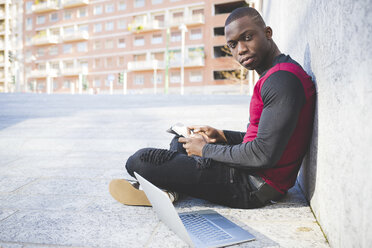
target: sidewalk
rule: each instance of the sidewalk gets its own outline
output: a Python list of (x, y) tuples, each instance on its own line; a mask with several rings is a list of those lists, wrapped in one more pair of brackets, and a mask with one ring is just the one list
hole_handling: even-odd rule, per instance
[[(249, 96), (168, 96), (48, 95), (12, 95), (0, 94), (0, 247), (23, 247), (27, 248), (44, 247), (186, 247), (185, 243), (158, 220), (151, 208), (125, 206), (114, 201), (108, 193), (108, 184), (112, 178), (129, 178), (124, 169), (125, 160), (135, 151), (144, 147), (155, 147), (166, 148), (172, 136), (164, 131), (172, 124), (179, 122), (187, 124), (206, 124), (219, 128), (245, 131), (248, 120)], [(185, 211), (212, 208), (242, 226), (256, 236), (256, 241), (245, 243), (235, 247), (329, 247), (308, 205), (302, 195), (297, 185), (287, 195), (281, 202), (261, 209), (251, 210), (232, 209), (211, 204), (202, 200), (189, 198), (183, 199), (175, 205), (178, 211)]]

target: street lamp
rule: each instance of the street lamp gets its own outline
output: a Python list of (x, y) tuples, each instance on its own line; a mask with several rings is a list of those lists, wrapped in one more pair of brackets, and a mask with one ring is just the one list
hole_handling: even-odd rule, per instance
[(181, 24), (179, 27), (179, 30), (181, 30), (181, 74), (180, 72), (181, 80), (181, 95), (184, 95), (184, 70), (185, 52), (185, 32), (187, 32), (187, 28), (185, 24)]

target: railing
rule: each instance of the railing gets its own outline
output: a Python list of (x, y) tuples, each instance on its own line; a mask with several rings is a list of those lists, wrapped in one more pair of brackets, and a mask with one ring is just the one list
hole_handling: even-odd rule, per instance
[(130, 24), (128, 24), (128, 30), (132, 32), (144, 32), (154, 30), (158, 30), (164, 28), (164, 22), (159, 21), (157, 20), (154, 20), (150, 21), (146, 21), (134, 22)]
[(80, 6), (87, 5), (89, 4), (89, 0), (63, 0), (62, 2), (62, 6), (65, 8), (75, 7)]
[(64, 68), (61, 70), (61, 74), (65, 76), (72, 75), (87, 74), (88, 72), (88, 68), (84, 67), (83, 67), (78, 66), (78, 67), (74, 68), (76, 67), (68, 68)]
[(59, 6), (58, 7), (58, 2), (56, 1), (47, 0), (47, 1), (41, 3), (35, 4), (32, 5), (32, 11), (37, 13), (41, 12), (45, 12), (50, 11), (57, 10)]
[(155, 60), (149, 60), (147, 61), (136, 61), (128, 62), (128, 64), (127, 66), (129, 71), (135, 71), (146, 70), (163, 69), (164, 67), (164, 63), (163, 61)]
[(59, 42), (59, 36), (55, 35), (43, 35), (39, 36), (37, 35), (32, 38), (32, 44), (35, 45), (55, 44)]
[(89, 39), (89, 35), (88, 31), (75, 31), (71, 33), (67, 33), (63, 35), (63, 40), (66, 41), (70, 41), (85, 40)]
[[(184, 65), (184, 67), (199, 67), (204, 66), (204, 58), (202, 57), (197, 57), (193, 58), (185, 58)], [(170, 60), (169, 65), (170, 63), (170, 67), (176, 67), (174, 68), (181, 67), (181, 60), (177, 59), (179, 60)]]
[(204, 15), (200, 14), (196, 14), (198, 15), (193, 15), (185, 17), (171, 18), (170, 22), (169, 22), (171, 26), (178, 26), (182, 24), (188, 25), (192, 25), (203, 24), (204, 22)]
[(44, 69), (42, 70), (35, 70), (31, 71), (30, 76), (34, 78), (39, 78), (50, 77), (54, 77), (58, 76), (58, 70), (56, 69), (50, 69), (48, 70)]

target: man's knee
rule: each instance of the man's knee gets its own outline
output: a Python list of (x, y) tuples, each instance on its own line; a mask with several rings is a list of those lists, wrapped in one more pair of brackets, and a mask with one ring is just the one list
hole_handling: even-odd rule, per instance
[(147, 148), (144, 148), (139, 150), (134, 154), (130, 157), (128, 159), (126, 164), (126, 168), (128, 172), (131, 176), (134, 176), (134, 171), (141, 174), (146, 172), (146, 168), (148, 168), (148, 166), (156, 166), (160, 165), (173, 158), (173, 157), (176, 153), (177, 152), (164, 149)]
[(141, 154), (145, 153), (148, 148), (144, 148), (139, 150), (131, 156), (128, 159), (126, 163), (126, 169), (129, 174), (134, 177), (134, 171), (139, 172), (140, 168), (143, 167), (142, 162), (140, 158), (141, 158)]

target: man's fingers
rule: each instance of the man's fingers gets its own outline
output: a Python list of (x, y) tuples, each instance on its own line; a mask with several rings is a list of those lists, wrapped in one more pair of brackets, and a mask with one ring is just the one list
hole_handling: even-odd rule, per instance
[(187, 142), (187, 138), (181, 137), (178, 139), (179, 144), (180, 143), (186, 143)]

